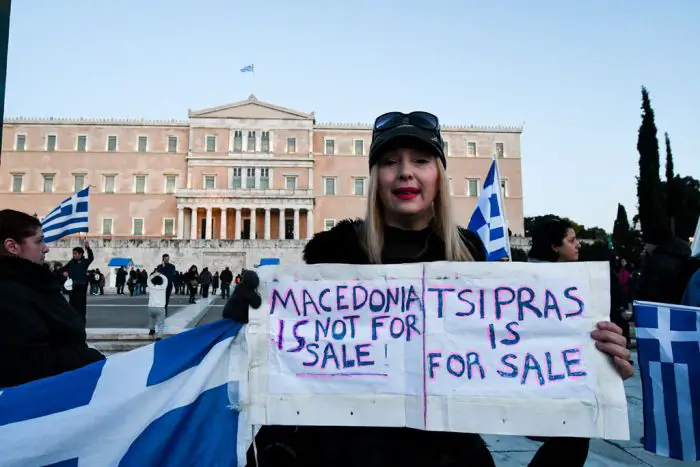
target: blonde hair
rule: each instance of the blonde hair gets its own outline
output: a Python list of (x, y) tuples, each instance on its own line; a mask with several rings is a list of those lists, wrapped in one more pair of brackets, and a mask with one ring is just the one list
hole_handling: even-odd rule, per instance
[[(453, 213), (451, 199), (449, 195), (449, 187), (445, 169), (441, 162), (436, 158), (436, 164), (438, 171), (438, 190), (433, 205), (434, 216), (430, 226), (444, 243), (445, 247), (445, 261), (474, 261), (472, 254), (462, 240), (457, 224), (453, 221)], [(383, 206), (378, 194), (379, 190), (379, 169), (376, 163), (370, 170), (367, 207), (364, 223), (361, 233), (362, 244), (367, 254), (370, 264), (381, 264), (381, 260), (384, 240)]]

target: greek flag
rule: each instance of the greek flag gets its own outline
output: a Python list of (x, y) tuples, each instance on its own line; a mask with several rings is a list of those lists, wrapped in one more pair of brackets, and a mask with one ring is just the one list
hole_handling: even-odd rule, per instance
[(500, 178), (495, 157), (488, 173), (476, 207), (468, 226), (468, 230), (477, 233), (486, 247), (488, 261), (496, 261), (506, 257), (510, 257), (509, 238), (500, 186)]
[(55, 241), (72, 234), (80, 232), (88, 232), (89, 186), (75, 194), (65, 200), (45, 217), (42, 221), (42, 230), (44, 234), (46, 243)]
[(700, 308), (645, 302), (635, 302), (636, 335), (643, 394), (644, 448), (659, 455), (686, 461), (700, 461)]
[(0, 391), (0, 466), (75, 466), (85, 467), (162, 465), (173, 466), (228, 466), (245, 465), (245, 452), (252, 442), (253, 433), (240, 410), (239, 401), (247, 389), (247, 361), (244, 332), (238, 336), (241, 325), (228, 320), (221, 320), (177, 335), (127, 353), (117, 355), (74, 371)]
[(240, 69), (240, 72), (244, 72), (242, 73), (249, 72), (254, 72), (254, 64), (250, 64)]

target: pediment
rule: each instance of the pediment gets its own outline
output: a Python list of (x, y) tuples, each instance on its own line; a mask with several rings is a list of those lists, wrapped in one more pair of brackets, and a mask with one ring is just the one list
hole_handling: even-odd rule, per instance
[(296, 120), (314, 120), (313, 113), (308, 114), (278, 106), (257, 100), (252, 94), (247, 100), (201, 110), (188, 112), (189, 118), (220, 118), (243, 119), (273, 119)]

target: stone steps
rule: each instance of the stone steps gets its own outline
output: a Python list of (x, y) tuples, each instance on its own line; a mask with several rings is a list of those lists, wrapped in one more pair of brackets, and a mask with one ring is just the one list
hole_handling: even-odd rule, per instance
[[(147, 331), (143, 330), (134, 330), (134, 332), (89, 332), (87, 336), (87, 342), (89, 346), (95, 348), (105, 355), (108, 356), (130, 351), (153, 343), (155, 341), (149, 337)], [(170, 337), (173, 334), (165, 334), (164, 338)]]

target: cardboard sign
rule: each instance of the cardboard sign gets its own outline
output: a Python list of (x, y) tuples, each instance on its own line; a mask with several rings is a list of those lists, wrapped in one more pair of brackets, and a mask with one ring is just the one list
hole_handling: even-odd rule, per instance
[(627, 406), (622, 383), (609, 358), (596, 349), (590, 333), (598, 322), (609, 318), (609, 275), (607, 263), (536, 264), (516, 263), (438, 263), (387, 266), (313, 265), (275, 267), (260, 271), (263, 306), (252, 312), (248, 329), (251, 365), (251, 416), (253, 424), (373, 426), (404, 426), (428, 430), (502, 434), (628, 438)]

